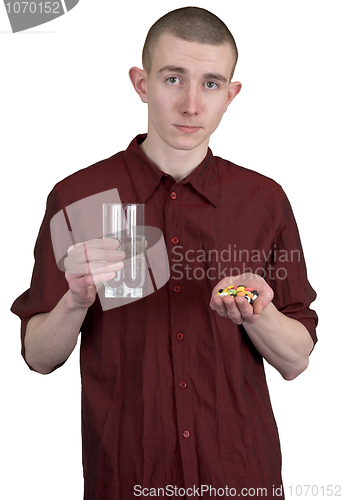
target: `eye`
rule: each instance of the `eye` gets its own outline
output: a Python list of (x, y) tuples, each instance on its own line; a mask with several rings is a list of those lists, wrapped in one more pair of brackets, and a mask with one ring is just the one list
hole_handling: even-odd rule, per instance
[(177, 77), (175, 77), (171, 76), (173, 77), (169, 77), (165, 80), (169, 83), (173, 85), (180, 83), (180, 79)]
[(218, 84), (216, 82), (210, 81), (205, 83), (205, 87), (208, 89), (212, 89), (219, 88)]

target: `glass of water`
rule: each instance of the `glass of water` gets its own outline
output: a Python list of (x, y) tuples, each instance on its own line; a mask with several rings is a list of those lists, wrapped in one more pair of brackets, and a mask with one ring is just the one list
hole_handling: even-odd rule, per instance
[(116, 275), (114, 279), (104, 283), (105, 289), (105, 297), (123, 298), (124, 297), (143, 297), (143, 287), (145, 280), (145, 271), (146, 267), (145, 256), (145, 237), (144, 218), (145, 204), (139, 204), (125, 203), (119, 204), (103, 203), (103, 238), (115, 238), (119, 240), (120, 244), (120, 249), (124, 251), (126, 255), (123, 269), (116, 271)]

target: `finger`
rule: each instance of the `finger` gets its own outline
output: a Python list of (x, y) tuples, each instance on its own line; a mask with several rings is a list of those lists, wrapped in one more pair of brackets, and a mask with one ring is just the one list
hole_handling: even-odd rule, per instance
[(89, 247), (85, 244), (80, 245), (82, 246), (75, 247), (70, 251), (64, 262), (65, 269), (68, 271), (73, 271), (77, 273), (90, 273), (88, 263), (98, 262), (93, 267), (95, 269), (99, 267), (99, 263), (109, 262), (110, 263), (116, 263), (125, 259), (125, 253), (119, 249), (110, 249), (93, 247)]
[(140, 241), (136, 241), (132, 242), (130, 241), (123, 244), (122, 247), (123, 250), (127, 256), (137, 255), (143, 253), (146, 247), (146, 242)]
[(254, 311), (253, 308), (244, 297), (239, 297), (235, 298), (231, 296), (227, 296), (222, 298), (220, 296), (216, 296), (211, 299), (210, 307), (217, 312), (220, 316), (229, 318), (236, 324), (241, 324), (246, 321), (249, 322), (255, 322), (259, 316), (254, 315)]
[(120, 242), (118, 239), (114, 238), (105, 237), (103, 238), (99, 238), (90, 240), (86, 242), (87, 249), (95, 248), (102, 249), (110, 249), (108, 250), (118, 249), (120, 246)]
[(108, 250), (116, 250), (119, 248), (120, 244), (119, 240), (114, 238), (105, 238), (99, 239), (100, 238), (78, 243), (69, 247), (67, 251), (68, 255), (83, 255), (85, 250), (87, 253), (93, 249)]
[(68, 283), (70, 291), (77, 294), (82, 294), (84, 289), (88, 287), (93, 286), (95, 285), (94, 278), (91, 274), (87, 275), (76, 274), (72, 273), (66, 272), (65, 277)]
[(259, 296), (254, 302), (253, 304), (254, 314), (259, 315), (261, 314), (271, 301), (265, 296)]
[(125, 252), (120, 249), (116, 249), (105, 247), (88, 247), (85, 243), (83, 246), (83, 252), (79, 250), (76, 256), (76, 262), (88, 262), (97, 261), (116, 262), (125, 259)]
[(227, 317), (226, 308), (221, 297), (217, 296), (215, 296), (211, 298), (210, 304), (210, 308), (219, 314), (220, 316)]
[(223, 300), (224, 304), (226, 308), (227, 317), (231, 319), (235, 324), (240, 324), (243, 322), (243, 318), (240, 309), (239, 309), (235, 298), (231, 297), (224, 297)]
[(100, 274), (121, 270), (124, 265), (123, 261), (115, 262), (104, 262), (87, 262), (76, 266), (72, 268), (67, 268), (67, 272), (76, 276), (77, 277), (83, 276), (89, 274), (96, 276)]
[(69, 253), (74, 250), (78, 247), (82, 245), (82, 243), (76, 243), (76, 244), (71, 246), (67, 249), (67, 253)]
[(96, 275), (89, 274), (85, 275), (78, 275), (71, 273), (66, 272), (65, 275), (66, 279), (68, 282), (70, 290), (74, 293), (79, 295), (83, 294), (85, 289), (91, 286), (95, 286), (111, 280), (115, 278), (116, 272), (106, 272)]
[(236, 322), (241, 322), (241, 316), (239, 312), (235, 303), (235, 299), (231, 296), (227, 296), (223, 298), (219, 296), (214, 296), (210, 303), (210, 307), (215, 311), (222, 317), (229, 318)]
[(252, 305), (248, 302), (248, 300), (243, 297), (236, 297), (235, 299), (236, 305), (239, 311), (242, 318), (243, 322), (252, 322), (256, 321), (257, 317), (253, 317), (258, 315), (254, 315), (254, 309)]

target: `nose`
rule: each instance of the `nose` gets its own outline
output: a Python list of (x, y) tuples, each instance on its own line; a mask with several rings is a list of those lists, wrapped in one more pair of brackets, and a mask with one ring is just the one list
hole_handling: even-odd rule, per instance
[(189, 85), (184, 89), (182, 98), (181, 107), (181, 111), (183, 115), (195, 115), (199, 114), (201, 106), (200, 94), (199, 89), (192, 85)]

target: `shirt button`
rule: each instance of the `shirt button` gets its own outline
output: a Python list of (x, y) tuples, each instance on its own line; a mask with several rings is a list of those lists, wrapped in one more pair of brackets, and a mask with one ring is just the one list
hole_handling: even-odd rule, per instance
[(181, 289), (181, 287), (176, 285), (173, 290), (175, 291), (173, 292), (179, 293)]
[(183, 340), (184, 336), (182, 333), (178, 333), (176, 336), (178, 340)]
[(177, 193), (173, 192), (172, 192), (170, 196), (174, 201), (177, 197)]
[(187, 383), (183, 382), (182, 382), (179, 384), (181, 389), (185, 389), (187, 387)]
[(189, 430), (188, 432), (187, 430), (183, 432), (183, 437), (188, 438), (190, 435)]
[(175, 244), (179, 243), (179, 239), (177, 237), (173, 237), (171, 241), (172, 241), (173, 244)]

